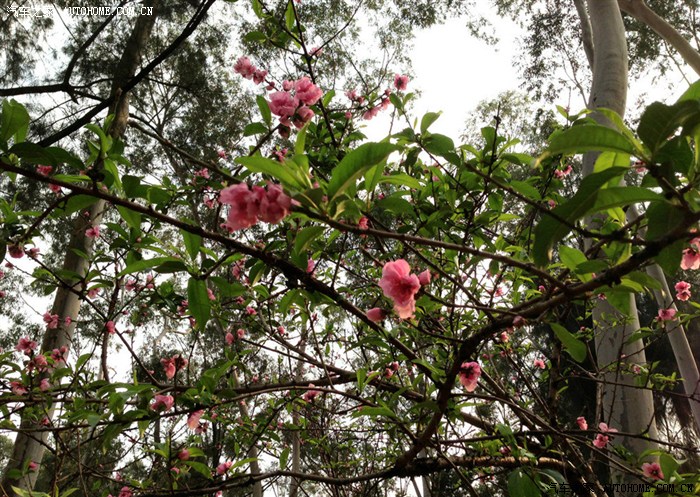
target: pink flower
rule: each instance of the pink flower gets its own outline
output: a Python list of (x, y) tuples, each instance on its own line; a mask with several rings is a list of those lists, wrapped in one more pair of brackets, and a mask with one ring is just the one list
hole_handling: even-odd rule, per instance
[(125, 486), (123, 487), (122, 487), (118, 496), (119, 497), (132, 497), (132, 491), (129, 487)]
[(234, 65), (234, 71), (242, 76), (247, 79), (252, 79), (256, 70), (256, 69), (247, 57), (241, 56)]
[(421, 272), (418, 276), (419, 281), (421, 285), (422, 286), (428, 286), (431, 280), (431, 275), (430, 271), (426, 269), (425, 271)]
[(125, 286), (125, 290), (128, 291), (135, 291), (139, 288), (138, 287), (136, 279), (132, 278), (128, 278), (126, 283)]
[(401, 319), (405, 319), (413, 317), (415, 310), (415, 295), (419, 290), (421, 285), (419, 279), (416, 275), (410, 273), (410, 267), (405, 260), (401, 259), (393, 262), (389, 262), (384, 265), (382, 273), (382, 277), (379, 284), (383, 291), (384, 295), (394, 301), (394, 309)]
[(48, 370), (48, 361), (44, 355), (36, 355), (30, 362), (27, 366), (27, 369), (30, 371), (36, 369), (41, 372)]
[(227, 332), (225, 336), (225, 340), (228, 345), (232, 345), (234, 343), (235, 339), (234, 335), (232, 333), (228, 332)]
[(666, 309), (659, 309), (657, 319), (660, 321), (670, 321), (675, 319), (676, 314), (676, 310), (673, 308), (668, 308)]
[(380, 109), (379, 107), (371, 107), (363, 113), (362, 118), (365, 120), (370, 120), (378, 114)]
[(268, 102), (271, 112), (280, 117), (280, 121), (286, 126), (290, 125), (289, 119), (293, 116), (299, 104), (298, 98), (294, 97), (288, 91), (284, 91), (280, 92), (275, 92), (270, 94), (270, 99)]
[(116, 332), (115, 324), (114, 321), (110, 320), (105, 323), (105, 330), (110, 334), (115, 334)]
[(284, 326), (279, 325), (277, 329), (278, 333), (282, 336), (285, 335), (286, 331), (284, 327)]
[(53, 167), (51, 166), (41, 165), (37, 165), (36, 168), (36, 172), (44, 176), (48, 176), (53, 171)]
[(224, 474), (232, 467), (233, 463), (230, 461), (226, 461), (226, 462), (219, 464), (216, 469), (216, 474), (220, 476)]
[(394, 77), (394, 85), (397, 90), (402, 91), (406, 89), (409, 81), (409, 79), (407, 75), (402, 75), (396, 74)]
[(302, 398), (307, 402), (312, 402), (321, 392), (321, 391), (313, 389), (316, 386), (313, 384), (309, 384), (309, 386), (310, 390), (309, 390), (304, 394)]
[(204, 413), (204, 410), (198, 410), (188, 415), (187, 424), (189, 429), (194, 430), (199, 426), (200, 420)]
[(238, 339), (242, 339), (245, 337), (246, 333), (245, 329), (239, 328), (236, 333), (236, 335)]
[[(51, 386), (49, 381), (48, 378), (42, 378), (40, 382), (39, 387), (41, 391), (47, 391)], [(40, 356), (38, 357), (42, 357), (44, 356)]]
[(675, 288), (677, 295), (676, 294), (677, 299), (683, 301), (687, 301), (692, 296), (690, 291), (691, 285), (685, 281), (681, 281), (675, 284)]
[(700, 254), (695, 250), (691, 248), (688, 248), (683, 251), (683, 253), (680, 267), (685, 270), (695, 270), (700, 269)]
[(174, 398), (169, 395), (155, 395), (153, 404), (152, 402), (150, 408), (155, 411), (168, 411), (173, 407), (174, 403)]
[(220, 194), (220, 202), (231, 206), (228, 216), (227, 221), (224, 225), (230, 232), (248, 228), (257, 223), (261, 199), (265, 194), (265, 190), (260, 187), (254, 187), (252, 191), (246, 183), (241, 183), (223, 189)]
[(54, 193), (58, 194), (62, 193), (62, 189), (60, 186), (53, 183), (49, 183), (48, 188)]
[(88, 238), (94, 239), (99, 237), (100, 235), (100, 227), (98, 226), (93, 226), (95, 227), (88, 228), (85, 232), (85, 236)]
[(31, 340), (27, 337), (23, 337), (19, 339), (19, 340), (15, 348), (18, 352), (22, 352), (26, 355), (31, 355), (38, 345), (36, 341)]
[(301, 106), (297, 111), (293, 120), (293, 123), (296, 128), (300, 129), (307, 123), (312, 119), (315, 114), (309, 107), (305, 106)]
[(309, 274), (313, 274), (316, 265), (315, 261), (311, 258), (309, 258), (307, 262), (307, 267), (306, 272)]
[(598, 448), (601, 449), (605, 448), (609, 442), (609, 437), (605, 435), (601, 434), (597, 434), (593, 442), (593, 445)]
[(250, 316), (254, 316), (257, 315), (257, 311), (252, 307), (248, 306), (245, 310), (246, 314)]
[(189, 460), (190, 456), (190, 453), (188, 449), (187, 448), (183, 448), (185, 449), (180, 450), (177, 455), (178, 459), (184, 461)]
[(19, 245), (8, 245), (7, 248), (8, 254), (9, 252), (10, 257), (18, 259), (23, 257), (25, 253), (24, 247)]
[(464, 386), (467, 392), (473, 392), (477, 386), (478, 380), (481, 374), (481, 370), (480, 365), (476, 362), (463, 362), (460, 368), (459, 377), (460, 383)]
[(37, 470), (39, 466), (36, 462), (32, 461), (30, 461), (28, 465), (28, 469), (33, 472)]
[(264, 82), (266, 77), (268, 73), (268, 71), (259, 69), (256, 69), (253, 75), (253, 80), (255, 84), (259, 84)]
[(40, 252), (40, 248), (36, 247), (32, 247), (27, 251), (27, 255), (32, 258), (37, 258)]
[(261, 196), (259, 207), (259, 217), (262, 221), (275, 224), (278, 223), (289, 214), (291, 207), (291, 198), (283, 192), (282, 188), (278, 185), (273, 183), (269, 183), (266, 190)]
[(386, 318), (387, 312), (380, 308), (377, 307), (370, 309), (366, 312), (367, 317), (373, 322), (378, 323), (383, 321)]
[(305, 76), (295, 82), (296, 97), (306, 105), (314, 105), (321, 98), (323, 94), (322, 90), (315, 85), (313, 83), (308, 77)]
[(221, 159), (226, 159), (226, 152), (224, 150), (220, 150), (217, 152), (217, 156)]
[(213, 291), (209, 288), (207, 288), (207, 292), (209, 300), (213, 300), (212, 301), (216, 300), (216, 297)]
[(642, 469), (645, 476), (657, 480), (663, 480), (664, 476), (661, 468), (659, 463), (654, 462), (652, 463), (645, 463), (642, 465)]
[(43, 316), (43, 320), (46, 324), (48, 329), (57, 329), (59, 325), (59, 318), (58, 314), (51, 314), (47, 311), (48, 312), (45, 312)]
[(524, 317), (519, 315), (516, 315), (513, 320), (513, 328), (519, 328), (523, 327), (526, 323), (526, 321)]
[(18, 396), (25, 395), (28, 391), (27, 389), (21, 381), (13, 380), (15, 381), (10, 381), (10, 387), (13, 393)]
[(362, 216), (358, 222), (358, 228), (362, 230), (367, 230), (369, 226), (368, 225), (368, 219), (366, 216)]
[(576, 418), (576, 421), (578, 425), (581, 430), (586, 430), (588, 429), (588, 425), (586, 420), (583, 416)]
[(542, 359), (535, 359), (533, 363), (533, 366), (537, 368), (544, 369), (547, 367)]

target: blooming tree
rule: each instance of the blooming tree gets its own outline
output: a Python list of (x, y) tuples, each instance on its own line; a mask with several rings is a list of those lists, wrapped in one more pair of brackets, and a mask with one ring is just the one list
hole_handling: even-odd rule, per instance
[[(0, 128), (0, 168), (4, 185), (26, 181), (54, 200), (44, 210), (19, 210), (17, 198), (2, 199), (3, 246), (9, 274), (29, 258), (37, 287), (60, 288), (81, 304), (69, 313), (50, 310), (43, 314), (46, 335), (64, 337), (65, 345), (51, 348), (29, 333), (0, 355), (0, 404), (5, 420), (3, 429), (43, 443), (50, 453), (36, 460), (15, 449), (2, 481), (7, 495), (67, 494), (73, 491), (99, 496), (234, 495), (273, 486), (278, 493), (374, 495), (378, 484), (397, 492), (421, 476), (435, 495), (456, 495), (460, 487), (486, 492), (501, 482), (511, 495), (540, 495), (553, 485), (568, 482), (601, 494), (610, 480), (601, 463), (609, 463), (629, 481), (694, 485), (699, 475), (682, 469), (680, 458), (694, 449), (677, 444), (672, 428), (659, 428), (653, 449), (635, 454), (617, 442), (625, 437), (645, 441), (649, 433), (612, 424), (593, 397), (577, 405), (575, 387), (588, 391), (616, 376), (649, 393), (663, 390), (681, 380), (658, 372), (652, 362), (619, 356), (608, 364), (594, 366), (600, 325), (590, 317), (602, 300), (615, 310), (615, 325), (630, 319), (630, 296), (659, 290), (659, 282), (640, 271), (654, 262), (676, 281), (676, 300), (693, 299), (689, 273), (697, 269), (697, 225), (700, 215), (696, 182), (700, 87), (694, 84), (676, 103), (649, 105), (634, 132), (612, 111), (600, 110), (613, 126), (599, 125), (588, 112), (561, 115), (560, 127), (537, 157), (515, 152), (496, 126), (482, 129), (482, 142), (462, 144), (430, 130), (439, 113), (411, 116), (410, 79), (397, 71), (375, 88), (323, 88), (311, 62), (324, 52), (308, 47), (299, 5), (290, 0), (279, 13), (254, 0), (254, 13), (270, 30), (252, 38), (290, 47), (298, 74), (281, 74), (246, 55), (231, 63), (232, 74), (255, 84), (256, 117), (245, 129), (255, 141), (238, 151), (218, 151), (176, 182), (156, 169), (133, 169), (122, 133), (125, 103), (116, 91), (110, 117), (85, 127), (85, 148), (50, 146), (31, 140), (30, 112), (13, 99), (3, 101)], [(74, 254), (86, 263), (79, 271), (62, 271), (36, 251), (43, 224), (51, 219), (72, 220), (85, 251), (74, 246)], [(667, 306), (634, 331), (636, 340), (658, 341), (695, 316)], [(361, 123), (384, 112), (400, 124), (382, 141), (363, 141)], [(574, 186), (570, 155), (599, 151), (593, 171)], [(193, 157), (163, 140), (164, 153)], [(119, 455), (93, 465), (90, 453)]]

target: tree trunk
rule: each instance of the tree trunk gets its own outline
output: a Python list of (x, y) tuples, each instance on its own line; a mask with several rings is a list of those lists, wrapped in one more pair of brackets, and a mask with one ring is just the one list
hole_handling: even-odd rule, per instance
[[(155, 22), (159, 0), (151, 0), (145, 4), (154, 7), (154, 14), (150, 16), (139, 16), (116, 69), (110, 98), (114, 101), (109, 112), (116, 115), (109, 132), (112, 137), (117, 138), (123, 134), (127, 123), (129, 103), (128, 93), (122, 94), (120, 89), (136, 72), (140, 65), (143, 52)], [(4, 495), (15, 497), (14, 486), (22, 490), (32, 491), (40, 471), (33, 471), (19, 479), (9, 478), (6, 473), (13, 469), (21, 469), (27, 460), (40, 464), (48, 444), (48, 431), (44, 431), (25, 409), (22, 413), (20, 426), (1, 487)], [(68, 281), (66, 286), (58, 288), (52, 308), (50, 312), (59, 316), (60, 328), (55, 330), (46, 329), (40, 353), (49, 352), (64, 346), (70, 348), (85, 288), (84, 277), (73, 281)], [(88, 268), (88, 261), (70, 249), (78, 249), (79, 253), (91, 254), (93, 240), (84, 235), (87, 228), (100, 224), (106, 204), (104, 200), (97, 200), (89, 210), (90, 219), (80, 216), (76, 218), (62, 268), (63, 270), (85, 276)], [(54, 412), (52, 405), (45, 408), (45, 415), (51, 420)], [(71, 318), (71, 324), (64, 327), (64, 320), (67, 316)]]
[(648, 7), (643, 0), (617, 0), (621, 10), (648, 26), (661, 37), (678, 52), (687, 64), (700, 76), (700, 54), (674, 27)]
[[(635, 454), (655, 448), (655, 444), (642, 437), (646, 435), (652, 438), (657, 438), (652, 394), (649, 390), (636, 388), (633, 375), (628, 372), (633, 365), (646, 363), (643, 341), (638, 340), (628, 343), (628, 337), (640, 328), (634, 295), (629, 295), (630, 316), (625, 316), (618, 312), (606, 301), (598, 301), (593, 310), (597, 362), (601, 383), (602, 421), (623, 433), (615, 437), (613, 443), (620, 444)], [(588, 9), (593, 36), (594, 52), (593, 80), (588, 108), (607, 107), (623, 116), (625, 110), (627, 89), (628, 58), (624, 27), (620, 10), (616, 0), (588, 0)], [(637, 478), (611, 465), (611, 479), (613, 483), (636, 482)], [(585, 154), (583, 172), (584, 176), (592, 173), (597, 154)], [(593, 115), (598, 121), (605, 122), (600, 115)]]

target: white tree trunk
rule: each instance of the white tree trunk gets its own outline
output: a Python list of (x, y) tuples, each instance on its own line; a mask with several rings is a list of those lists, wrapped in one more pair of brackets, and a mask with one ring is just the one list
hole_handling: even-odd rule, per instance
[[(602, 419), (611, 427), (630, 435), (617, 435), (612, 443), (622, 445), (637, 455), (646, 450), (656, 448), (654, 444), (642, 436), (657, 437), (652, 393), (648, 390), (636, 388), (633, 375), (628, 372), (633, 365), (646, 363), (643, 343), (640, 339), (627, 344), (628, 337), (640, 328), (634, 295), (630, 294), (630, 317), (623, 316), (606, 301), (598, 301), (593, 310), (597, 362), (600, 373), (599, 378), (602, 382)], [(628, 58), (624, 27), (620, 10), (616, 0), (588, 0), (588, 9), (592, 31), (594, 48), (593, 82), (588, 107), (592, 109), (602, 107), (610, 108), (622, 116), (625, 110), (628, 74)], [(617, 469), (615, 465), (611, 465), (611, 479), (615, 482), (635, 482), (637, 478)], [(583, 172), (584, 176), (592, 173), (597, 155), (585, 154)], [(595, 116), (599, 121), (605, 122), (600, 116)]]
[[(115, 138), (121, 136), (125, 130), (128, 116), (128, 94), (122, 94), (120, 89), (136, 72), (140, 65), (142, 53), (149, 38), (157, 15), (139, 16), (116, 69), (111, 98), (115, 101), (109, 112), (116, 115), (109, 133)], [(6, 473), (12, 469), (21, 469), (26, 460), (40, 464), (42, 460), (48, 444), (48, 432), (23, 412), (13, 451), (0, 487), (4, 493), (10, 497), (15, 497), (12, 486), (28, 491), (32, 491), (40, 471), (30, 472), (22, 479), (9, 479)], [(58, 330), (47, 330), (42, 341), (41, 354), (63, 346), (70, 347), (72, 342), (75, 324), (80, 308), (84, 282), (80, 280), (68, 282), (72, 287), (59, 287), (50, 313), (59, 315), (61, 326)], [(92, 248), (92, 239), (85, 236), (86, 229), (101, 222), (102, 214), (106, 205), (104, 200), (97, 200), (89, 210), (90, 220), (80, 215), (76, 219), (62, 268), (67, 271), (82, 275), (87, 273), (88, 261), (74, 252), (71, 247), (90, 255)], [(50, 406), (46, 411), (46, 416), (52, 418), (54, 409)], [(150, 4), (156, 12), (159, 0), (151, 0)], [(70, 317), (72, 322), (69, 326), (63, 326), (65, 317)]]

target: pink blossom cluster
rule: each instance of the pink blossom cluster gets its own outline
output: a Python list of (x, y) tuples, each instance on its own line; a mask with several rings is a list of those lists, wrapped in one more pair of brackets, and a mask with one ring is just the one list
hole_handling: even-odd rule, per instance
[(691, 247), (684, 249), (681, 262), (680, 267), (685, 270), (695, 270), (700, 269), (700, 237), (696, 237), (690, 241)]
[(675, 287), (676, 295), (677, 299), (681, 301), (685, 301), (689, 300), (691, 296), (691, 292), (690, 290), (691, 286), (688, 282), (684, 281), (679, 281), (681, 282), (676, 283), (674, 289)]
[(222, 189), (219, 199), (222, 204), (230, 205), (227, 222), (222, 225), (230, 232), (248, 228), (260, 221), (277, 224), (290, 213), (291, 205), (291, 198), (285, 194), (280, 186), (269, 182), (266, 189), (256, 185), (251, 189), (245, 182)]
[(188, 360), (180, 355), (177, 354), (169, 358), (162, 358), (160, 361), (164, 369), (167, 378), (171, 379), (175, 376), (176, 372), (181, 370), (188, 366)]
[(642, 466), (642, 470), (645, 476), (657, 480), (664, 480), (664, 475), (660, 466), (656, 461), (651, 463), (644, 463)]
[(173, 407), (175, 400), (171, 395), (155, 395), (154, 400), (150, 405), (150, 409), (160, 412), (169, 410)]
[(610, 428), (606, 423), (602, 422), (599, 425), (599, 429), (601, 433), (597, 434), (593, 442), (594, 446), (600, 449), (602, 449), (606, 447), (612, 437), (611, 433), (617, 433), (618, 429)]
[(465, 362), (461, 364), (459, 375), (458, 376), (460, 382), (468, 392), (473, 392), (476, 388), (481, 372), (481, 366), (476, 362)]
[[(393, 300), (394, 304), (394, 309), (402, 320), (412, 318), (415, 312), (415, 296), (421, 287), (429, 284), (431, 278), (429, 270), (424, 271), (419, 275), (411, 274), (411, 269), (408, 263), (402, 259), (386, 263), (383, 268), (382, 277), (379, 282), (385, 296)], [(368, 317), (373, 321), (378, 322), (383, 319), (382, 313), (376, 308), (368, 311)]]
[(307, 402), (311, 402), (322, 392), (318, 390), (314, 389), (315, 385), (311, 383), (309, 385), (309, 391), (308, 389), (302, 398)]
[(299, 129), (303, 127), (314, 116), (314, 112), (309, 107), (316, 104), (323, 94), (322, 90), (315, 85), (308, 77), (305, 76), (295, 81), (285, 81), (283, 84), (283, 90), (271, 93), (270, 98), (268, 102), (271, 112), (279, 117), (281, 122), (284, 126), (291, 127), (292, 124)]
[(253, 80), (256, 85), (264, 82), (268, 72), (257, 68), (252, 64), (248, 57), (242, 56), (236, 62), (233, 67), (235, 72), (247, 79)]

